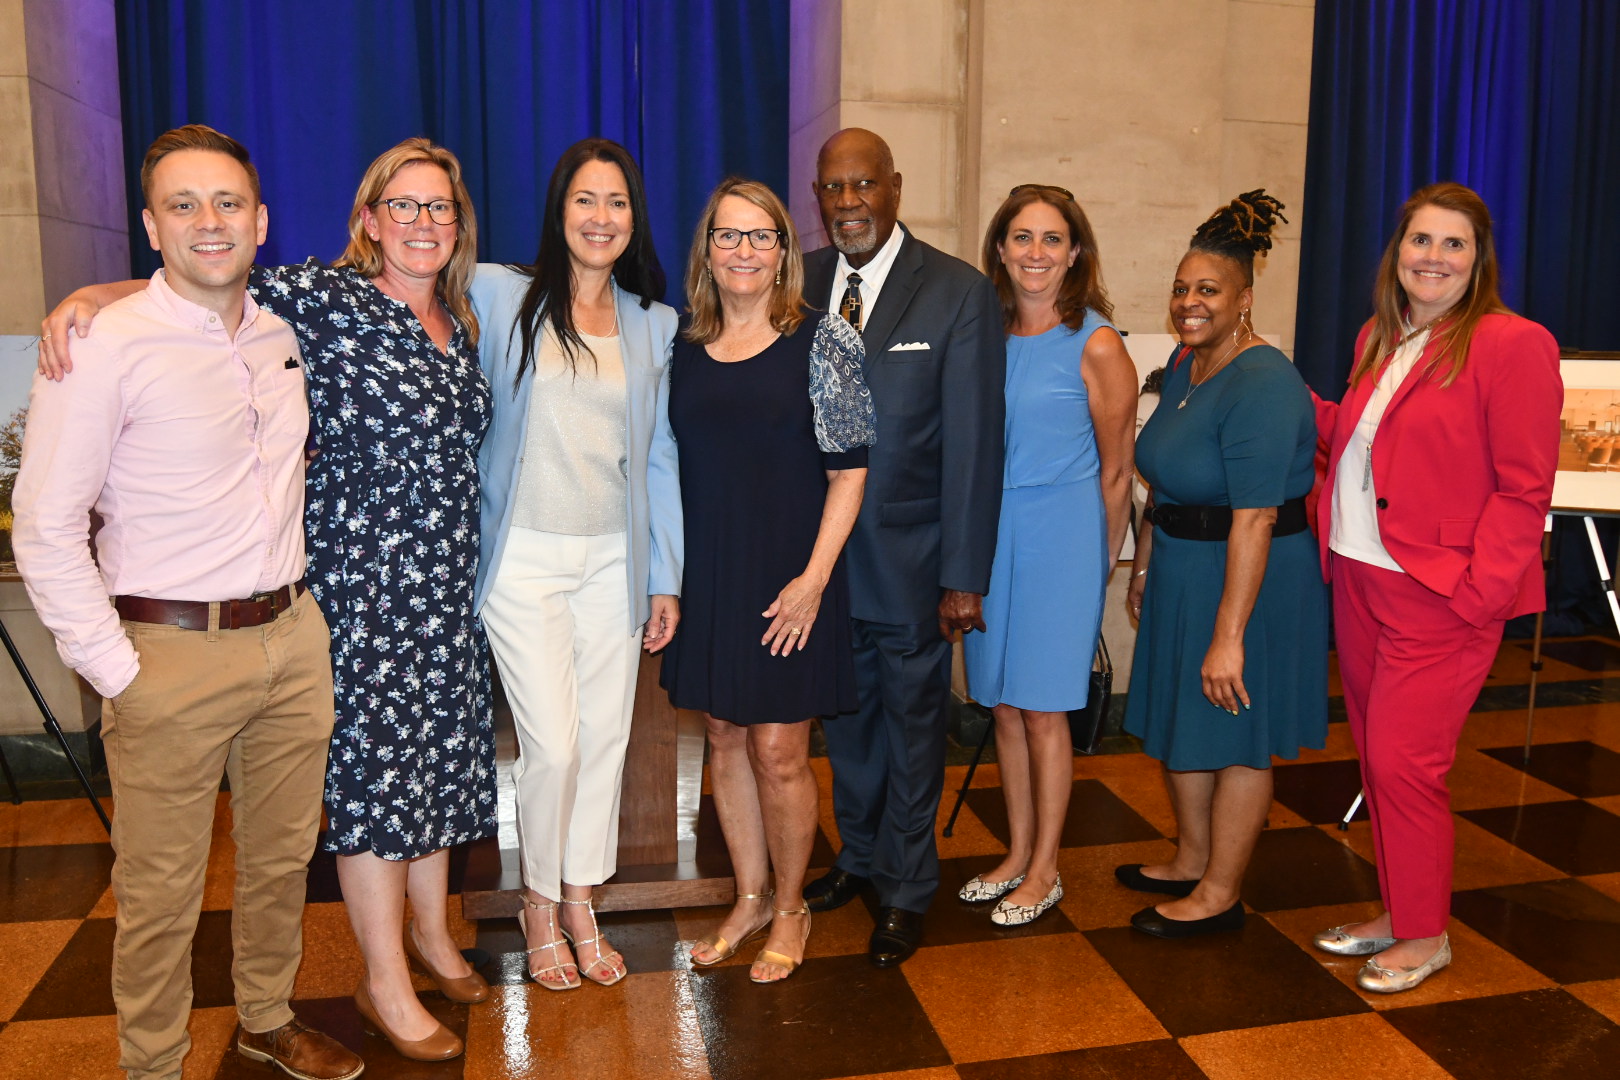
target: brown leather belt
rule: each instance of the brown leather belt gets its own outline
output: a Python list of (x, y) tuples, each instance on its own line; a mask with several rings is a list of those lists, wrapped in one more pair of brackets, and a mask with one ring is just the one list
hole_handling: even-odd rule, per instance
[[(131, 621), (176, 626), (183, 629), (205, 631), (209, 629), (210, 609), (214, 602), (176, 601), (125, 595), (114, 597), (114, 605), (121, 618)], [(304, 580), (300, 580), (270, 592), (257, 593), (245, 599), (218, 602), (218, 629), (237, 629), (255, 627), (272, 621), (291, 607), (294, 600), (306, 591)]]

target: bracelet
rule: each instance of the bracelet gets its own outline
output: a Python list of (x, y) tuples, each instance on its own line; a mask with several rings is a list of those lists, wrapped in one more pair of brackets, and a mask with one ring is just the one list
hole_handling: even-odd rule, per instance
[(1133, 580), (1137, 577), (1143, 576), (1148, 572), (1147, 568), (1141, 569), (1143, 570), (1135, 571), (1132, 575)]

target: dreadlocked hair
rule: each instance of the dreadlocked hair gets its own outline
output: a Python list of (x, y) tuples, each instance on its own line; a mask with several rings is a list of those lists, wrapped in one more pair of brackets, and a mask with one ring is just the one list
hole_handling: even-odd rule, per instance
[(1190, 245), (1191, 250), (1222, 256), (1236, 262), (1243, 269), (1246, 286), (1252, 286), (1254, 260), (1257, 255), (1263, 255), (1272, 248), (1271, 234), (1276, 222), (1287, 223), (1288, 219), (1281, 213), (1286, 206), (1261, 188), (1240, 195), (1213, 213), (1195, 232)]

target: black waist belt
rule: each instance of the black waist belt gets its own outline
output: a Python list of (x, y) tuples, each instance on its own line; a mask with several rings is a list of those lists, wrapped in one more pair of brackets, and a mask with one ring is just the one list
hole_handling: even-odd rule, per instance
[[(1192, 506), (1172, 504), (1159, 504), (1152, 507), (1149, 519), (1154, 527), (1177, 539), (1205, 541), (1221, 541), (1228, 539), (1233, 519), (1232, 508), (1225, 506)], [(1289, 499), (1279, 506), (1277, 519), (1272, 530), (1273, 538), (1291, 535), (1305, 530), (1308, 526), (1305, 497), (1301, 496)]]

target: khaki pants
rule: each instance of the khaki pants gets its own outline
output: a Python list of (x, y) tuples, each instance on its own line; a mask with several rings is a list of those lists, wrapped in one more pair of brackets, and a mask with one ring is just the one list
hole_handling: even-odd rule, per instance
[(276, 620), (256, 628), (201, 631), (137, 622), (123, 624), (140, 657), (140, 673), (125, 691), (103, 705), (103, 734), (114, 802), (112, 883), (118, 907), (112, 978), (121, 1050), (120, 1064), (133, 1080), (180, 1077), (192, 995), (190, 965), (221, 775), (229, 775), (237, 861), (232, 920), (234, 994), (242, 1026), (254, 1032), (273, 1030), (293, 1018), (288, 1004), (302, 953), (301, 927), (307, 870), (319, 827), (324, 772), (334, 717), (328, 629), (307, 592)]

